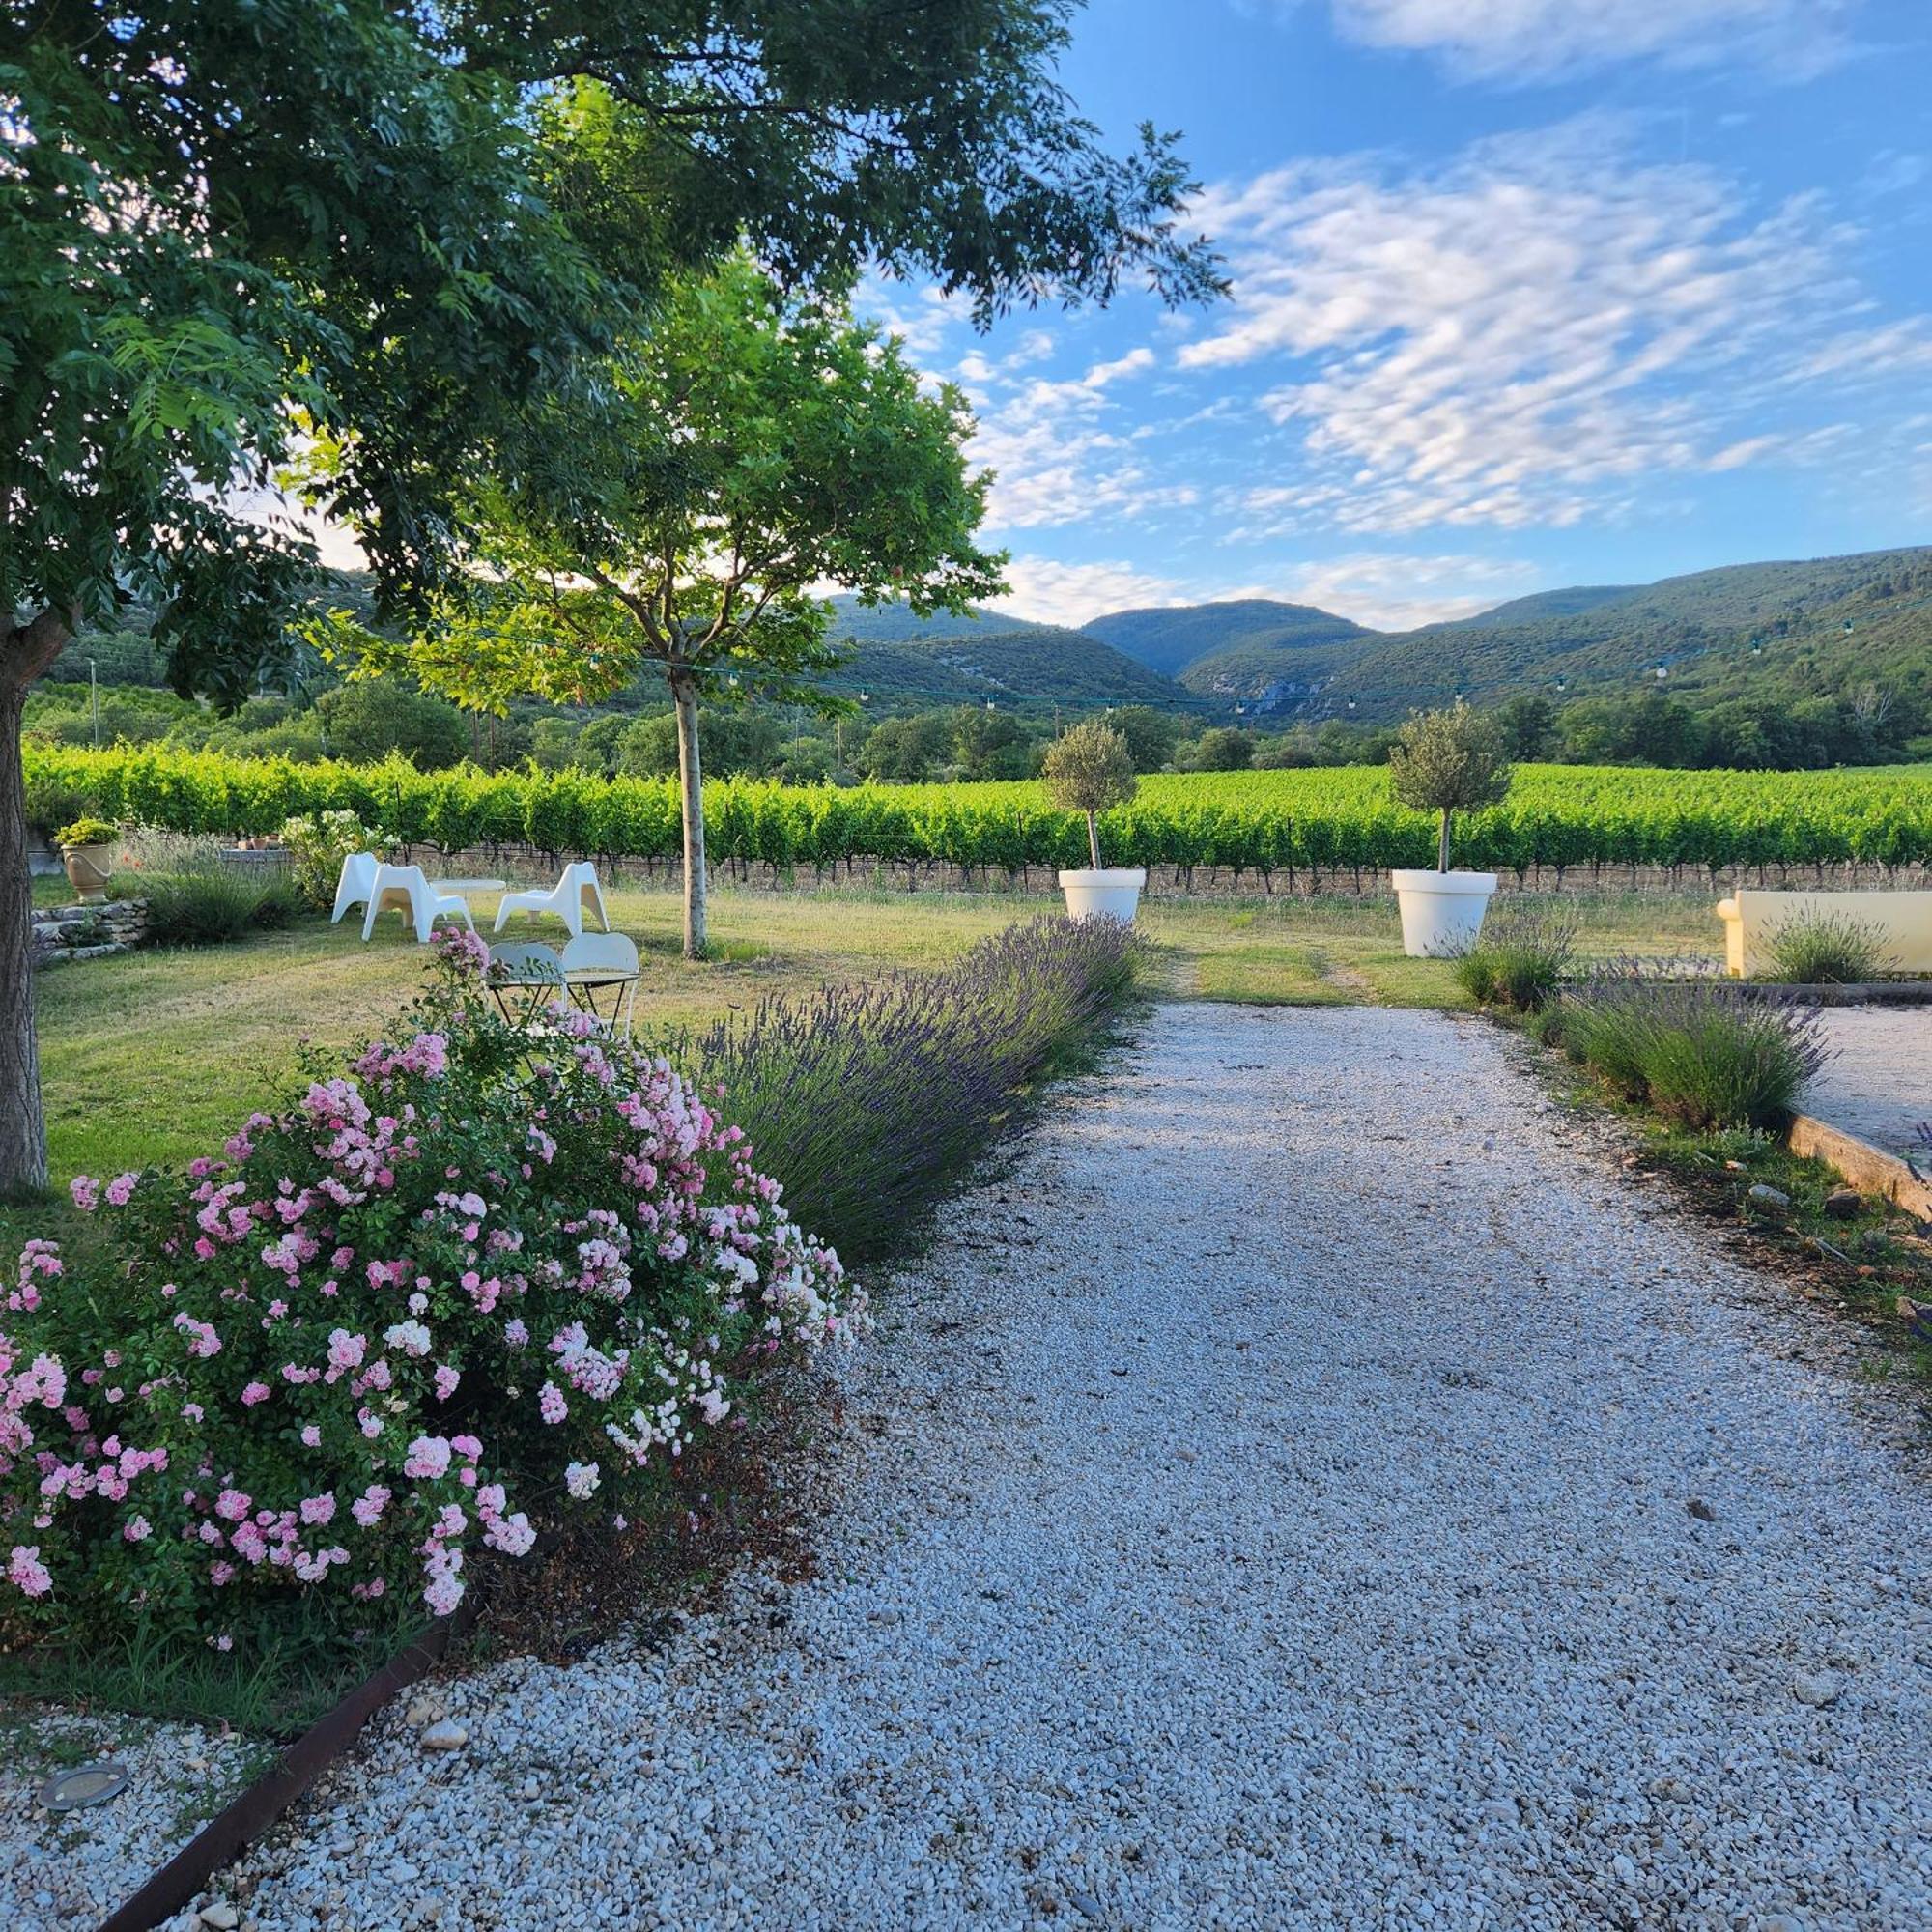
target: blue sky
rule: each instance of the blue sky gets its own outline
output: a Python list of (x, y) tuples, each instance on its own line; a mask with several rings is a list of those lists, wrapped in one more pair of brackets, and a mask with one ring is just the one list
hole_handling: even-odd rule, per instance
[(1641, 581), (1724, 563), (1932, 541), (1932, 7), (1923, 0), (1091, 0), (1064, 74), (1082, 109), (1119, 139), (1144, 117), (1179, 130), (1204, 190), (1194, 213), (1229, 258), (1235, 293), (1213, 308), (1171, 316), (1136, 291), (1105, 312), (1016, 315), (982, 336), (930, 289), (870, 284), (866, 306), (902, 330), (921, 366), (964, 385), (980, 418), (973, 455), (997, 470), (990, 534), (1014, 554), (1010, 612), (1071, 623), (1124, 606), (1261, 593), (1313, 603), (1399, 628), (1562, 583)]

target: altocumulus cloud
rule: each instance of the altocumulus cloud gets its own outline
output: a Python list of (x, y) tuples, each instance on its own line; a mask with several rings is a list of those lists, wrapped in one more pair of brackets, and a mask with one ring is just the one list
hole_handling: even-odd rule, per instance
[(1618, 62), (1650, 58), (1672, 66), (1751, 63), (1776, 75), (1801, 79), (1846, 56), (1858, 0), (1329, 0), (1335, 24), (1346, 37), (1373, 46), (1435, 54), (1459, 76), (1507, 82), (1544, 81)]
[(1390, 156), (1293, 165), (1210, 194), (1200, 214), (1232, 251), (1236, 297), (1220, 324), (1178, 351), (1182, 369), (1231, 371), (1253, 363), (1279, 377), (1260, 396), (1267, 416), (1299, 432), (1304, 459), (1286, 478), (1243, 497), (1244, 537), (1276, 536), (1321, 526), (1402, 533), (1434, 526), (1564, 526), (1632, 506), (1647, 477), (1734, 461), (1742, 439), (1783, 442), (1785, 426), (1761, 419), (1777, 372), (1790, 372), (1861, 299), (1836, 266), (1844, 237), (1815, 201), (1797, 199), (1752, 218), (1733, 182), (1703, 166), (1640, 162), (1629, 124), (1595, 118), (1481, 143), (1439, 168), (1406, 171)]

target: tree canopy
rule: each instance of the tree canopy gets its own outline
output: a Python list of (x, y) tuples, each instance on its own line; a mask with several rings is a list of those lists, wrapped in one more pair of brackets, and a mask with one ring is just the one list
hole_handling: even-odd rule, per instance
[(308, 507), (355, 526), (385, 614), (421, 611), (463, 565), (469, 478), (493, 469), (513, 489), (559, 413), (587, 409), (616, 342), (636, 333), (667, 281), (747, 241), (786, 289), (839, 285), (862, 263), (933, 277), (982, 321), (1016, 302), (1105, 300), (1137, 270), (1167, 301), (1192, 301), (1221, 286), (1212, 251), (1179, 227), (1189, 184), (1172, 139), (1146, 128), (1128, 156), (1110, 156), (1054, 80), (1071, 0), (0, 0), (0, 1189), (40, 1183), (45, 1169), (27, 950), (29, 900), (17, 736), (26, 693), (78, 630), (140, 596), (174, 686), (236, 704), (285, 640), (285, 618), (313, 571), (314, 548), (299, 520), (264, 513), (281, 464), (299, 455)]
[(478, 478), (462, 507), (470, 541), (465, 581), (436, 598), (429, 621), (399, 642), (341, 617), (331, 619), (334, 647), (363, 673), (405, 673), (472, 708), (502, 710), (514, 696), (590, 702), (630, 685), (644, 665), (662, 668), (676, 708), (687, 830), (687, 950), (702, 952), (704, 889), (697, 704), (760, 695), (826, 704), (812, 679), (836, 664), (823, 588), (837, 585), (870, 603), (896, 596), (917, 611), (960, 611), (1002, 588), (1002, 561), (975, 542), (989, 478), (968, 476), (962, 446), (971, 427), (963, 394), (949, 384), (928, 391), (899, 347), (832, 297), (784, 290), (742, 253), (669, 291), (646, 331), (611, 359), (594, 407), (559, 400), (526, 441), (524, 469)]

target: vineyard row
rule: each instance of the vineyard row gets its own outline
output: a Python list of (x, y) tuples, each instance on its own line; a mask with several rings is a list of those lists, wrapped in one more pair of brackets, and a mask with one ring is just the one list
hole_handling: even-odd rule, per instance
[[(346, 807), (403, 842), (453, 852), (528, 844), (545, 854), (663, 861), (680, 850), (677, 794), (673, 781), (564, 773), (418, 772), (401, 758), (361, 766), (136, 749), (94, 750), (26, 746), (28, 820), (46, 830), (92, 813), (185, 833), (272, 834), (293, 814)], [(1864, 768), (1820, 773), (1733, 773), (1528, 765), (1503, 805), (1466, 819), (1458, 835), (1458, 864), (1525, 873), (1532, 867), (1819, 866), (1852, 862), (1896, 868), (1932, 860), (1932, 766)], [(983, 874), (1086, 862), (1084, 826), (1049, 806), (1037, 782), (838, 787), (729, 779), (705, 785), (708, 844), (713, 861), (825, 870), (855, 862), (953, 866)], [(1102, 815), (1103, 853), (1108, 864), (1226, 868), (1243, 874), (1368, 872), (1435, 863), (1430, 821), (1392, 803), (1382, 769), (1338, 769), (1149, 777), (1132, 803)]]

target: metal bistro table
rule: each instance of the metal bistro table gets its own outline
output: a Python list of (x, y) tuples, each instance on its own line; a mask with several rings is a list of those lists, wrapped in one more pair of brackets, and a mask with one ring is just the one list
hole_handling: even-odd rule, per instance
[[(565, 976), (566, 988), (573, 1003), (597, 1021), (606, 1038), (630, 1038), (639, 971), (600, 965), (566, 969)], [(600, 1005), (598, 995), (609, 992), (611, 1008), (607, 1013)]]

